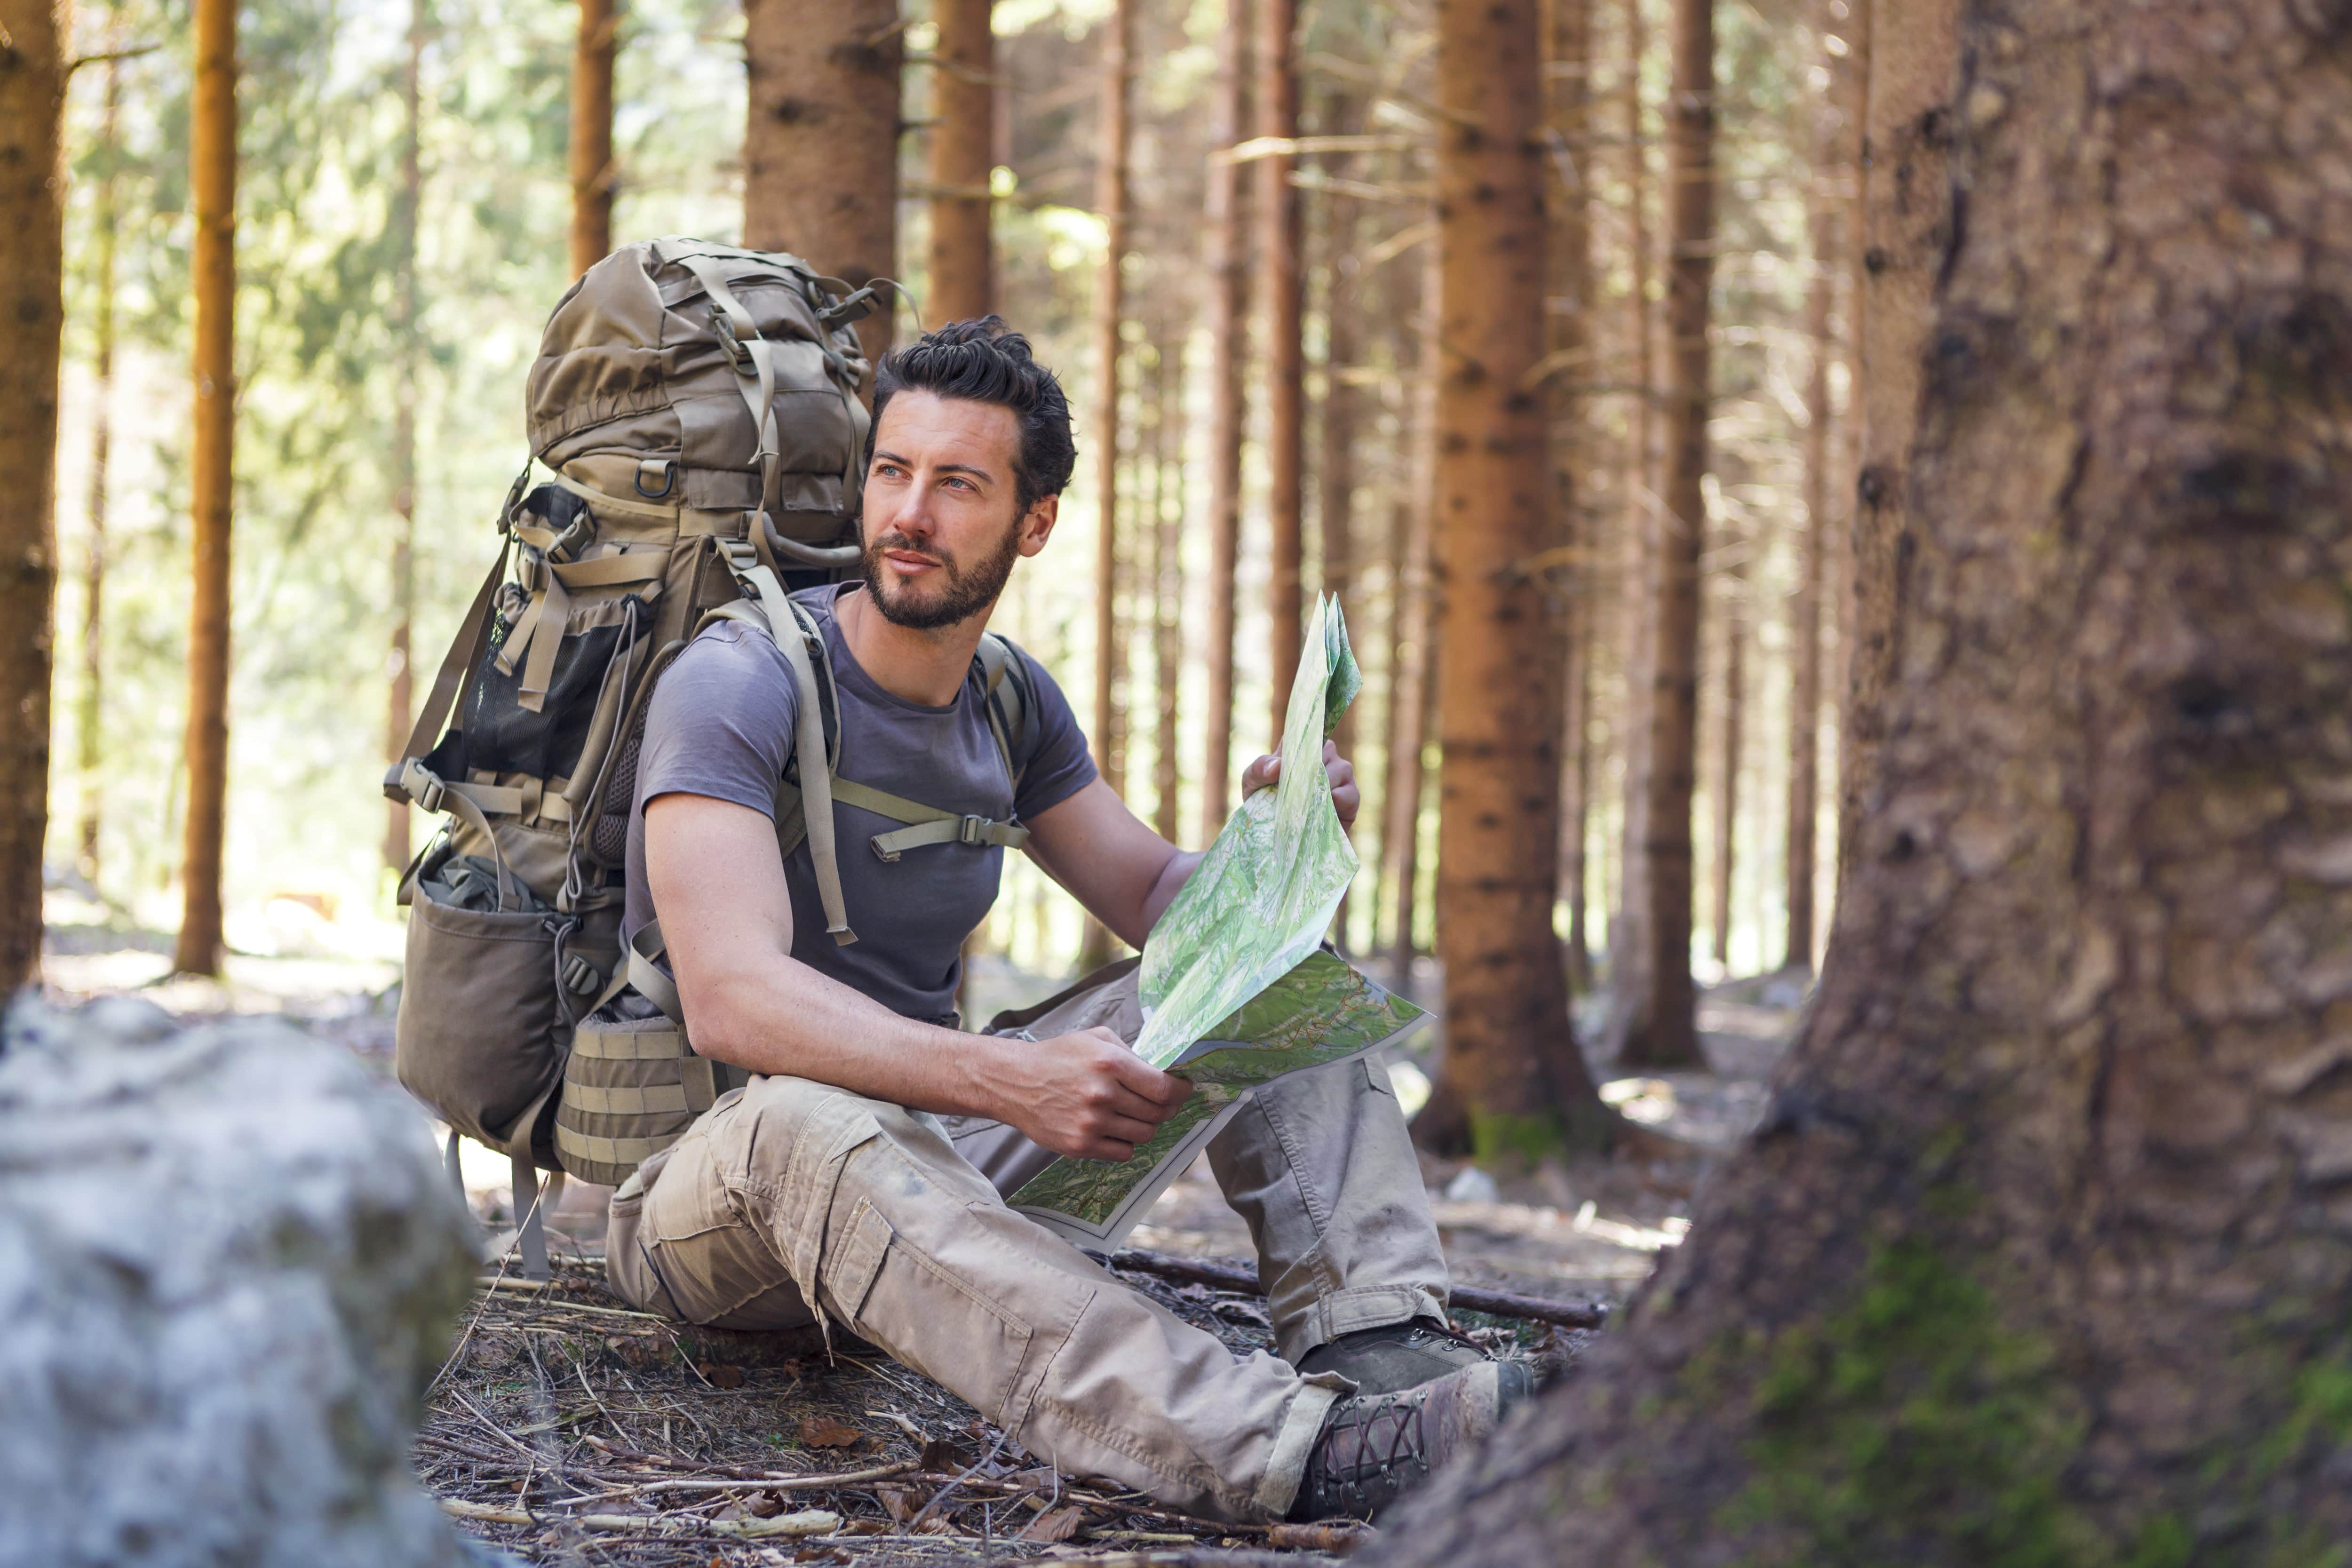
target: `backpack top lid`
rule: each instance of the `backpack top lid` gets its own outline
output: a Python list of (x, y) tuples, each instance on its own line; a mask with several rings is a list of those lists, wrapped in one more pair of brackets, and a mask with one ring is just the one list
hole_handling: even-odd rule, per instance
[(670, 505), (713, 512), (770, 512), (780, 533), (809, 543), (831, 544), (856, 528), (867, 420), (856, 393), (868, 369), (852, 324), (874, 308), (874, 293), (821, 275), (797, 258), (675, 237), (626, 246), (595, 264), (562, 296), (548, 321), (526, 388), (526, 426), (532, 454), (551, 468), (604, 480), (626, 473), (637, 494)]

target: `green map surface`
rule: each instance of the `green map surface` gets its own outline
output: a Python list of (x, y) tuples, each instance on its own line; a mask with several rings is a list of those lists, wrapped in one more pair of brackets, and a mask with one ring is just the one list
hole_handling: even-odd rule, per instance
[(1206, 1033), (1204, 1049), (1180, 1062), (1174, 1070), (1194, 1081), (1197, 1092), (1126, 1163), (1060, 1159), (1019, 1189), (1007, 1201), (1013, 1207), (1050, 1209), (1097, 1226), (1107, 1222), (1131, 1191), (1194, 1131), (1247, 1089), (1295, 1071), (1339, 1061), (1397, 1035), (1423, 1016), (1421, 1008), (1381, 987), (1328, 952), (1317, 951)]
[(1334, 808), (1322, 763), (1322, 745), (1362, 686), (1336, 597), (1318, 600), (1286, 707), (1278, 784), (1252, 795), (1237, 809), (1150, 933), (1141, 964), (1140, 994), (1145, 1023), (1135, 1049), (1153, 1065), (1165, 1068), (1224, 1018), (1284, 976), (1318, 946), (1360, 864)]

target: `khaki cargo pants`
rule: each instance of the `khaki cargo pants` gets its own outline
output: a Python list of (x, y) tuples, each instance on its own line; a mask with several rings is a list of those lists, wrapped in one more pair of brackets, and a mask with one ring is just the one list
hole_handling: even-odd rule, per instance
[(939, 1118), (800, 1079), (771, 1076), (725, 1096), (615, 1194), (606, 1255), (614, 1286), (637, 1306), (693, 1323), (745, 1330), (807, 1325), (814, 1300), (831, 1319), (953, 1391), (1028, 1450), (1070, 1474), (1104, 1476), (1181, 1509), (1237, 1521), (1285, 1514), (1328, 1407), (1348, 1385), (1336, 1376), (1302, 1377), (1287, 1363), (1340, 1333), (1444, 1313), (1447, 1272), (1403, 1117), (1381, 1068), (1358, 1061), (1286, 1079), (1243, 1108), (1207, 1149), (1213, 1175), (1254, 1235), (1280, 1353), (1241, 1356), (1126, 1286), (1072, 1246), (1007, 1207), (1001, 1197), (1038, 1167), (1043, 1152), (1000, 1123)]

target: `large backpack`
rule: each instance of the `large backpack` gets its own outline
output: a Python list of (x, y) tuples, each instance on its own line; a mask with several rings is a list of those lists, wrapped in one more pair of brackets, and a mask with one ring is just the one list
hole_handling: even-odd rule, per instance
[[(557, 1146), (558, 1104), (577, 1026), (632, 976), (619, 946), (625, 842), (646, 708), (663, 670), (714, 612), (793, 632), (778, 639), (803, 691), (801, 753), (837, 762), (839, 742), (822, 640), (788, 592), (843, 577), (854, 565), (867, 416), (856, 395), (867, 368), (851, 326), (875, 307), (872, 288), (854, 290), (793, 258), (674, 237), (624, 247), (587, 270), (553, 310), (528, 384), (527, 426), (532, 457), (499, 513), (500, 549), (445, 658), (384, 794), (450, 817), (403, 876), (398, 901), (411, 909), (394, 1060), (400, 1081), (449, 1123), (452, 1170), (460, 1134), (509, 1155), (529, 1272), (546, 1273), (536, 1170), (566, 1167)], [(834, 861), (831, 769), (802, 771), (780, 784), (779, 835), (807, 836), (835, 941), (852, 940)], [(628, 1097), (607, 1095), (595, 1110), (579, 1106), (574, 1135), (606, 1139), (588, 1165), (604, 1181), (684, 1129), (672, 1113), (611, 1110)], [(1027, 710), (1000, 640), (983, 643), (992, 723), (1008, 755)], [(884, 796), (859, 800), (941, 843), (940, 811)], [(658, 988), (657, 929), (639, 941), (635, 976)], [(988, 823), (989, 842), (1019, 843), (1017, 826)], [(695, 1062), (679, 1032), (667, 1063)]]

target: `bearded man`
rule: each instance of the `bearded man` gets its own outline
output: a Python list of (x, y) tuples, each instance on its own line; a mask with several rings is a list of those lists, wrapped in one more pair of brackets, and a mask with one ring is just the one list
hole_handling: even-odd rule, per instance
[[(1446, 1269), (1401, 1110), (1379, 1069), (1360, 1062), (1285, 1079), (1244, 1109), (1207, 1150), (1216, 1181), (1255, 1237), (1279, 1352), (1236, 1356), (1003, 1201), (1049, 1154), (1123, 1161), (1184, 1102), (1191, 1085), (1145, 1064), (1107, 1026), (1034, 1040), (961, 1032), (953, 1011), (962, 944), (996, 898), (1003, 847), (961, 840), (894, 858), (843, 853), (839, 879), (857, 941), (830, 941), (808, 844), (782, 857), (771, 816), (777, 781), (794, 762), (798, 689), (783, 653), (758, 627), (723, 619), (703, 630), (661, 680), (647, 716), (627, 850), (625, 936), (657, 917), (695, 1052), (753, 1074), (614, 1195), (607, 1263), (617, 1289), (643, 1308), (693, 1323), (760, 1330), (831, 1320), (953, 1390), (1030, 1452), (1073, 1474), (1101, 1475), (1181, 1509), (1234, 1521), (1370, 1513), (1486, 1434), (1528, 1385), (1524, 1367), (1489, 1359), (1446, 1325)], [(946, 326), (887, 356), (877, 369), (862, 520), (866, 579), (797, 594), (824, 638), (836, 690), (841, 779), (989, 822), (1026, 827), (1025, 852), (1110, 931), (1139, 948), (1201, 858), (1158, 837), (1098, 777), (1069, 705), (1046, 671), (1018, 652), (1026, 720), (1001, 751), (975, 652), (1013, 569), (1046, 550), (1075, 458), (1066, 398), (1024, 339), (995, 318)], [(1359, 796), (1348, 762), (1326, 750), (1334, 807), (1351, 822)], [(836, 801), (843, 846), (898, 825)], [(1278, 760), (1263, 756), (1244, 773), (1244, 793), (1274, 783)]]

